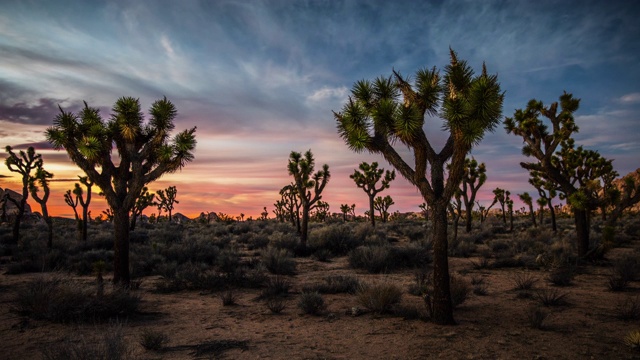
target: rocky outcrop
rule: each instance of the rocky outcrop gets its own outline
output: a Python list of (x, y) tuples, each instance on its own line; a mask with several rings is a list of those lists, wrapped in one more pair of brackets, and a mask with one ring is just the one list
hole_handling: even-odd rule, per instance
[[(0, 188), (0, 216), (4, 216), (3, 209), (6, 211), (6, 216), (9, 216), (17, 214), (18, 210), (14, 203), (11, 201), (6, 200), (6, 206), (1, 202), (4, 202), (5, 197), (7, 194), (13, 199), (19, 202), (22, 198), (22, 195), (10, 189), (4, 189)], [(30, 205), (27, 203), (25, 206), (25, 210), (24, 214), (29, 216), (32, 212)]]

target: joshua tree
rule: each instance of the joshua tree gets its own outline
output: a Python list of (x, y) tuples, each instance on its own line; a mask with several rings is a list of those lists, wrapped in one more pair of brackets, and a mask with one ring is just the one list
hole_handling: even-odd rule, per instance
[(459, 220), (462, 214), (462, 209), (461, 190), (454, 192), (453, 200), (450, 202), (448, 207), (451, 214), (453, 226), (453, 242), (457, 241), (458, 228)]
[(262, 210), (260, 219), (263, 220), (268, 220), (269, 213), (266, 207), (267, 206), (263, 207), (263, 212)]
[[(285, 222), (285, 220), (287, 213), (285, 208), (285, 204), (283, 200), (277, 200), (274, 204), (274, 208), (273, 212), (276, 217), (277, 221), (281, 222)], [(245, 214), (240, 214), (243, 215)]]
[[(42, 167), (42, 161), (39, 161), (37, 167), (35, 176), (31, 176), (29, 179), (29, 190), (34, 200), (40, 205), (43, 218), (48, 228), (47, 247), (49, 251), (52, 249), (53, 237), (53, 224), (48, 212), (47, 204), (50, 194), (49, 181), (54, 176)], [(38, 193), (40, 188), (42, 188), (43, 192), (42, 198)]]
[(541, 197), (536, 200), (536, 202), (539, 207), (539, 222), (542, 227), (544, 223), (544, 209), (546, 205), (547, 207), (547, 199), (543, 197)]
[(179, 200), (176, 200), (177, 190), (175, 186), (171, 186), (163, 190), (158, 190), (157, 194), (159, 202), (157, 204), (159, 213), (161, 209), (168, 213), (168, 221), (172, 223), (172, 212), (174, 208), (174, 204), (179, 204)]
[(380, 196), (376, 197), (374, 201), (374, 206), (375, 210), (378, 210), (381, 219), (383, 223), (387, 222), (388, 216), (389, 215), (388, 210), (389, 209), (391, 205), (395, 204), (391, 196), (388, 195), (384, 197), (384, 198)]
[(16, 207), (18, 212), (17, 212), (13, 226), (13, 243), (17, 244), (19, 240), (19, 234), (20, 224), (25, 211), (27, 201), (29, 193), (29, 180), (31, 177), (31, 171), (41, 167), (43, 161), (41, 155), (35, 153), (35, 149), (33, 147), (29, 147), (26, 153), (22, 150), (17, 154), (13, 152), (11, 146), (6, 146), (5, 150), (9, 155), (5, 160), (5, 164), (10, 171), (18, 173), (22, 176), (22, 183), (23, 187), (22, 192), (22, 197), (19, 201), (9, 196), (8, 195), (5, 201), (11, 201)]
[(82, 241), (86, 243), (88, 234), (87, 236), (88, 225), (90, 218), (88, 209), (91, 202), (92, 194), (92, 188), (95, 183), (86, 176), (79, 176), (79, 180), (82, 185), (86, 188), (86, 198), (83, 194), (84, 192), (80, 184), (76, 183), (73, 192), (76, 196), (78, 201), (82, 208), (82, 224), (81, 222), (82, 230)]
[[(552, 199), (556, 197), (557, 193), (555, 189), (555, 185), (551, 182), (544, 180), (541, 176), (539, 172), (535, 171), (530, 171), (530, 176), (529, 183), (534, 186), (537, 190), (539, 195), (546, 203), (550, 211), (550, 215), (552, 224), (552, 229), (555, 233), (557, 230), (555, 211), (554, 207), (552, 203)], [(542, 227), (542, 216), (540, 223)]]
[[(504, 122), (506, 131), (520, 137), (524, 140), (523, 153), (526, 157), (534, 157), (534, 162), (520, 162), (523, 168), (530, 171), (537, 171), (543, 179), (552, 182), (571, 206), (573, 211), (577, 237), (578, 256), (586, 257), (589, 251), (590, 212), (597, 207), (598, 203), (593, 190), (593, 184), (604, 175), (613, 171), (612, 161), (604, 158), (596, 151), (586, 150), (580, 146), (576, 148), (572, 134), (578, 131), (578, 127), (575, 123), (573, 113), (578, 110), (580, 100), (573, 98), (572, 94), (564, 92), (558, 100), (545, 108), (542, 101), (530, 100), (525, 110), (519, 109), (515, 111), (513, 118), (506, 118)], [(547, 119), (550, 123), (551, 127), (544, 123), (541, 116)]]
[(471, 231), (473, 207), (475, 203), (476, 196), (479, 189), (487, 180), (486, 171), (486, 167), (484, 163), (478, 164), (474, 158), (466, 158), (464, 165), (464, 172), (461, 185), (462, 191), (461, 190), (462, 199), (464, 203), (466, 212), (466, 232), (468, 233)]
[[(360, 172), (356, 168), (350, 177), (356, 183), (357, 187), (362, 188), (369, 197), (369, 211), (371, 215), (370, 217), (372, 226), (375, 226), (374, 201), (376, 195), (383, 190), (389, 188), (390, 184), (395, 178), (395, 171), (386, 171), (382, 168), (378, 169), (378, 163), (374, 161), (371, 165), (366, 162), (362, 162), (359, 166)], [(376, 187), (376, 183), (381, 180), (380, 187)]]
[[(52, 143), (55, 149), (65, 149), (69, 156), (102, 191), (114, 216), (114, 282), (128, 285), (130, 281), (129, 264), (129, 215), (144, 186), (165, 174), (175, 172), (183, 167), (194, 158), (196, 127), (180, 132), (170, 141), (170, 134), (174, 129), (174, 120), (177, 114), (175, 106), (166, 98), (154, 102), (149, 111), (151, 116), (148, 122), (145, 122), (138, 98), (124, 97), (117, 100), (112, 109), (112, 115), (109, 121), (103, 120), (98, 109), (89, 107), (85, 101), (85, 107), (77, 114), (62, 110), (46, 133), (48, 141)], [(111, 154), (114, 149), (118, 152), (116, 164), (113, 162)]]
[(78, 239), (81, 239), (82, 233), (82, 221), (79, 216), (77, 209), (79, 203), (78, 199), (79, 200), (77, 196), (72, 196), (72, 190), (67, 190), (64, 195), (64, 199), (65, 203), (71, 207), (73, 209), (76, 222), (77, 225)]
[(341, 204), (340, 209), (343, 214), (343, 222), (346, 222), (347, 220), (347, 215), (350, 211), (350, 206), (347, 204)]
[(155, 194), (149, 192), (147, 187), (145, 186), (142, 190), (140, 195), (136, 201), (135, 205), (131, 212), (130, 227), (131, 231), (135, 230), (137, 218), (142, 215), (143, 211), (148, 207), (155, 204), (154, 202), (155, 198)]
[[(381, 154), (400, 174), (417, 187), (425, 202), (429, 204), (433, 212), (434, 266), (432, 306), (434, 322), (441, 324), (454, 324), (448, 262), (447, 207), (462, 179), (465, 157), (474, 145), (480, 142), (486, 131), (492, 131), (499, 122), (502, 112), (503, 95), (496, 75), (489, 75), (484, 64), (480, 75), (475, 75), (473, 70), (451, 50), (451, 60), (442, 77), (435, 68), (417, 70), (413, 83), (394, 70), (391, 78), (380, 77), (373, 81), (362, 80), (357, 82), (352, 89), (352, 95), (339, 113), (334, 113), (339, 133), (350, 149), (358, 152), (367, 151)], [(449, 136), (440, 152), (436, 152), (424, 131), (425, 116), (434, 116), (444, 119), (444, 129), (449, 132)], [(395, 148), (395, 144), (407, 146), (413, 153), (414, 166), (409, 165)], [(451, 163), (446, 181), (444, 169), (447, 162)]]
[(510, 192), (506, 190), (497, 187), (497, 188), (493, 190), (494, 198), (494, 202), (499, 202), (501, 206), (503, 223), (506, 224), (506, 215), (505, 206), (508, 200), (510, 200)]
[(528, 192), (524, 192), (524, 193), (518, 195), (521, 201), (529, 207), (529, 211), (532, 221), (534, 227), (537, 227), (536, 219), (535, 214), (533, 207), (533, 200), (529, 193)]
[(420, 208), (426, 222), (427, 221), (429, 220), (429, 207), (427, 203), (423, 203), (419, 205), (419, 209)]
[(301, 204), (297, 189), (295, 183), (291, 183), (280, 190), (281, 202), (288, 215), (290, 220), (294, 226), (296, 226), (297, 231), (300, 235), (301, 231), (300, 218), (300, 208)]
[(640, 179), (640, 169), (635, 171), (635, 173), (625, 176), (622, 180), (621, 188), (612, 198), (613, 208), (606, 221), (604, 226), (610, 227), (614, 227), (618, 219), (626, 209), (640, 202), (640, 182), (635, 182), (633, 175)]
[[(302, 210), (301, 231), (301, 245), (302, 249), (306, 249), (308, 230), (309, 213), (315, 203), (321, 199), (321, 194), (330, 177), (328, 164), (324, 164), (322, 169), (314, 173), (315, 163), (311, 150), (309, 150), (303, 155), (294, 151), (291, 152), (288, 164), (288, 171), (294, 178), (298, 198), (299, 198)], [(310, 190), (313, 189), (313, 194)]]
[(316, 210), (315, 211), (314, 217), (320, 222), (324, 222), (329, 214), (330, 205), (326, 202), (319, 200), (312, 208)]

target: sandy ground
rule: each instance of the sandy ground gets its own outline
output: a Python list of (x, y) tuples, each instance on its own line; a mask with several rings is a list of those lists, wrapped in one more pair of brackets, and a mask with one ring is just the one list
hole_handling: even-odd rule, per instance
[[(142, 300), (141, 314), (127, 320), (123, 329), (134, 359), (205, 359), (214, 358), (237, 359), (640, 359), (640, 352), (625, 345), (623, 339), (631, 330), (640, 329), (640, 322), (625, 322), (614, 317), (615, 307), (626, 298), (640, 296), (640, 283), (634, 282), (626, 292), (610, 292), (606, 286), (611, 267), (586, 265), (574, 279), (574, 285), (557, 289), (568, 294), (568, 306), (544, 308), (550, 314), (543, 329), (530, 328), (526, 310), (539, 300), (519, 297), (514, 288), (513, 275), (522, 269), (474, 270), (471, 262), (478, 259), (450, 258), (452, 271), (468, 281), (473, 277), (484, 279), (488, 292), (485, 296), (474, 295), (455, 311), (456, 326), (440, 326), (421, 320), (406, 320), (397, 316), (368, 314), (354, 316), (349, 312), (357, 303), (353, 294), (323, 295), (328, 307), (324, 314), (316, 316), (302, 314), (296, 305), (302, 285), (313, 283), (330, 274), (355, 274), (362, 281), (381, 279), (401, 284), (404, 290), (402, 305), (424, 308), (422, 299), (405, 292), (415, 276), (412, 270), (380, 275), (372, 275), (350, 269), (345, 256), (325, 263), (308, 258), (298, 258), (298, 275), (289, 277), (293, 287), (282, 313), (273, 315), (262, 301), (255, 300), (261, 290), (237, 290), (237, 306), (223, 306), (219, 295), (187, 291), (170, 294), (153, 293), (155, 277), (144, 278), (141, 287)], [(86, 339), (110, 329), (110, 324), (55, 324), (23, 318), (11, 310), (15, 305), (15, 291), (39, 274), (4, 275), (0, 276), (0, 337), (2, 341), (1, 359), (41, 359), (43, 346), (83, 335)], [(149, 328), (166, 333), (170, 337), (167, 349), (161, 352), (146, 351), (139, 343), (140, 333)], [(245, 341), (246, 346), (215, 353), (198, 354), (195, 347), (208, 341)], [(550, 286), (542, 269), (530, 272), (540, 280), (535, 286), (539, 289)], [(615, 258), (631, 248), (613, 250), (610, 256)]]

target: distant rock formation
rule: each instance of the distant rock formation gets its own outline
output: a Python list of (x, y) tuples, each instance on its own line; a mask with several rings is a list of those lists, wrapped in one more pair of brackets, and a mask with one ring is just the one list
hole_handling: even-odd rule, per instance
[(215, 212), (210, 212), (204, 213), (206, 212), (201, 212), (199, 216), (193, 220), (199, 221), (197, 222), (207, 223), (219, 221), (219, 218)]
[(184, 215), (180, 213), (177, 213), (172, 215), (172, 221), (176, 223), (186, 223), (190, 221), (190, 219)]
[[(18, 211), (17, 207), (15, 206), (13, 202), (6, 200), (6, 206), (0, 202), (0, 217), (5, 216), (3, 213), (3, 209), (6, 211), (6, 216), (11, 216), (15, 216)], [(4, 201), (5, 195), (7, 194), (13, 199), (19, 201), (22, 199), (22, 195), (10, 189), (4, 189), (0, 188), (0, 201)], [(27, 203), (25, 207), (24, 215), (31, 215), (32, 211), (30, 205)]]

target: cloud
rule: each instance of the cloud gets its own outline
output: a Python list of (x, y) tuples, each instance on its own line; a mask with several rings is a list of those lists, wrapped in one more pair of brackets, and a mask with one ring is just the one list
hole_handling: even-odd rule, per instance
[(334, 99), (342, 100), (346, 99), (349, 90), (348, 90), (346, 86), (336, 87), (338, 88), (323, 87), (318, 90), (314, 91), (311, 95), (306, 98), (312, 102), (322, 102), (329, 99), (333, 100)]
[(40, 98), (34, 103), (18, 102), (10, 105), (6, 104), (0, 104), (0, 120), (5, 120), (13, 122), (34, 125), (50, 125), (55, 117), (59, 112), (58, 105), (66, 102), (66, 100), (46, 98)]
[(635, 93), (630, 93), (623, 96), (618, 99), (619, 102), (625, 104), (636, 104), (640, 103), (640, 92), (633, 92)]

